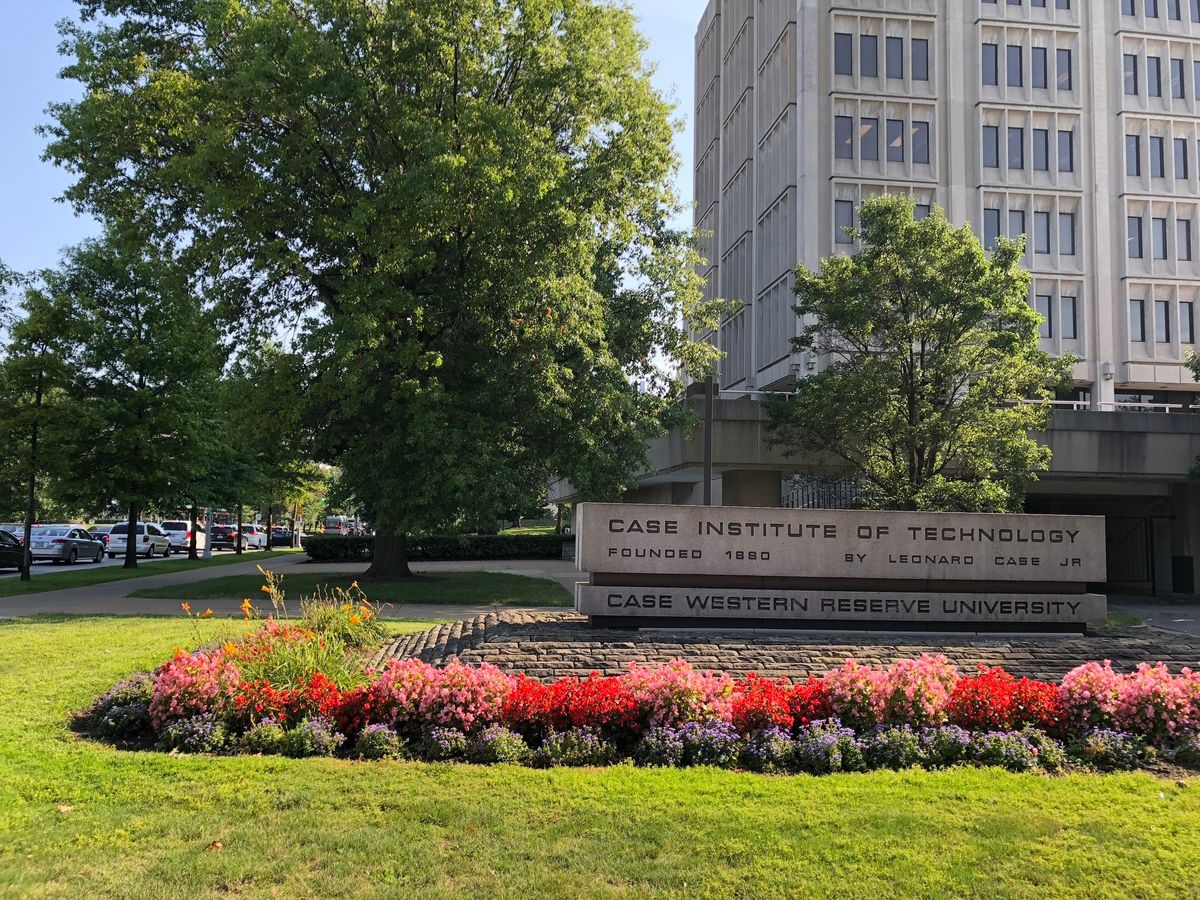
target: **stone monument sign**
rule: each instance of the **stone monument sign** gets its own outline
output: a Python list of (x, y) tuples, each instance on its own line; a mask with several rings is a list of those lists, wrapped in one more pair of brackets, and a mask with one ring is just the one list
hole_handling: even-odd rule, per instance
[(698, 625), (756, 627), (886, 627), (903, 628), (966, 627), (972, 630), (1077, 630), (1106, 621), (1106, 599), (1087, 588), (1106, 579), (1104, 521), (1102, 517), (818, 510), (585, 503), (576, 508), (576, 558), (579, 569), (592, 574), (589, 583), (577, 585), (576, 608), (601, 625)]

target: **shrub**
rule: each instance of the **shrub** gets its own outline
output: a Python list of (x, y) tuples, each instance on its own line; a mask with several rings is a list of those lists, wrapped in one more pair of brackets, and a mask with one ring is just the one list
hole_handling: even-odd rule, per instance
[(831, 709), (824, 679), (811, 677), (805, 681), (794, 684), (788, 697), (789, 711), (793, 719), (793, 727), (798, 727), (829, 719), (833, 714)]
[(226, 749), (230, 742), (230, 737), (223, 722), (210, 712), (197, 715), (173, 720), (164, 725), (158, 736), (157, 748), (164, 751), (176, 751), (186, 753), (214, 753)]
[(947, 703), (957, 680), (958, 670), (945, 656), (940, 655), (923, 655), (917, 659), (899, 660), (888, 667), (883, 677), (878, 679), (877, 685), (882, 694), (882, 721), (893, 724), (908, 724), (916, 727), (939, 724), (944, 720)]
[(723, 768), (729, 768), (735, 765), (740, 754), (741, 746), (737, 732), (729, 723), (717, 721), (693, 722), (685, 723), (678, 731), (684, 747), (683, 765), (692, 766), (713, 766)]
[(794, 763), (794, 743), (789, 733), (779, 728), (769, 728), (757, 732), (748, 738), (742, 750), (742, 765), (752, 771), (773, 774), (781, 774), (790, 771)]
[(947, 715), (950, 722), (965, 729), (992, 731), (1007, 730), (1013, 726), (1013, 689), (1015, 683), (1013, 677), (999, 667), (991, 668), (979, 665), (977, 675), (959, 679), (953, 688), (947, 702)]
[(607, 765), (615, 761), (617, 755), (614, 747), (593, 730), (586, 728), (574, 728), (563, 732), (556, 732), (549, 735), (534, 754), (534, 763), (542, 767), (564, 766), (569, 767), (600, 766)]
[(1101, 771), (1131, 770), (1144, 764), (1150, 757), (1145, 741), (1128, 733), (1112, 729), (1093, 729), (1072, 744), (1070, 753), (1082, 762)]
[[(518, 559), (562, 559), (564, 545), (573, 543), (574, 537), (551, 535), (476, 535), (408, 537), (407, 552), (410, 561), (513, 560)], [(322, 562), (356, 562), (369, 561), (373, 558), (374, 538), (369, 536), (312, 535), (308, 537), (304, 548), (312, 560)]]
[(1058, 772), (1065, 768), (1067, 761), (1067, 755), (1063, 744), (1039, 729), (1031, 726), (1027, 726), (1021, 730), (1021, 734), (1037, 751), (1039, 765), (1048, 772)]
[(860, 742), (864, 763), (869, 769), (884, 768), (898, 770), (906, 769), (922, 764), (924, 757), (920, 736), (908, 725), (894, 727), (882, 727), (862, 738)]
[(1179, 765), (1195, 769), (1200, 769), (1200, 736), (1192, 735), (1183, 739), (1176, 747), (1172, 757), (1173, 761)]
[(242, 735), (239, 742), (239, 749), (244, 753), (250, 754), (273, 755), (282, 754), (286, 732), (284, 728), (279, 724), (269, 719), (253, 726)]
[(468, 760), (478, 763), (509, 763), (518, 764), (527, 762), (531, 756), (531, 751), (522, 736), (500, 725), (492, 725), (485, 729), (471, 740), (468, 750)]
[(125, 705), (108, 705), (101, 714), (92, 716), (90, 726), (94, 733), (109, 740), (130, 742), (144, 739), (152, 735), (152, 730), (149, 707), (146, 702), (136, 702)]
[(419, 747), (419, 755), (424, 759), (431, 761), (441, 761), (462, 760), (466, 758), (468, 752), (469, 744), (467, 736), (457, 729), (451, 728), (436, 727), (431, 729), (422, 737)]
[(365, 726), (354, 741), (354, 755), (361, 759), (370, 760), (401, 759), (407, 755), (403, 741), (394, 729), (379, 723)]
[(99, 722), (114, 708), (142, 705), (148, 708), (153, 695), (154, 679), (149, 672), (140, 672), (132, 675), (116, 684), (90, 707), (83, 717), (88, 726), (99, 732)]
[(679, 730), (675, 728), (654, 726), (645, 731), (633, 754), (635, 764), (642, 766), (652, 766), (673, 767), (683, 765), (684, 753), (684, 742)]
[(977, 733), (972, 736), (969, 755), (978, 764), (986, 766), (997, 766), (1016, 772), (1034, 770), (1038, 765), (1038, 749), (1020, 732), (999, 731)]
[(735, 684), (731, 712), (733, 725), (741, 734), (748, 735), (768, 729), (790, 730), (794, 722), (791, 706), (792, 690), (787, 680), (782, 678), (775, 681), (750, 673), (746, 678)]
[(1141, 735), (1159, 746), (1169, 745), (1181, 734), (1200, 732), (1200, 674), (1185, 668), (1179, 677), (1172, 675), (1163, 663), (1151, 666), (1142, 662), (1133, 674), (1124, 678), (1119, 688), (1113, 720), (1118, 728)]
[(337, 638), (346, 646), (359, 648), (374, 646), (381, 643), (386, 633), (377, 610), (355, 580), (349, 589), (338, 587), (329, 588), (319, 585), (315, 594), (301, 601), (301, 619), (305, 626), (318, 635)]
[(241, 678), (239, 668), (228, 660), (222, 651), (179, 653), (156, 672), (150, 707), (151, 720), (157, 732), (169, 721), (207, 713), (219, 713), (228, 709)]
[(934, 768), (951, 766), (965, 761), (970, 755), (972, 733), (956, 725), (945, 725), (934, 728), (924, 729), (919, 736), (924, 765)]
[(344, 735), (337, 731), (336, 721), (327, 717), (314, 717), (287, 731), (283, 740), (282, 751), (284, 755), (295, 758), (333, 756), (345, 741)]
[(794, 746), (794, 766), (799, 771), (815, 775), (841, 772), (861, 771), (865, 768), (861, 746), (852, 729), (844, 727), (838, 719), (830, 719), (823, 722), (817, 722), (799, 729)]
[(874, 667), (862, 665), (849, 658), (843, 665), (828, 672), (823, 679), (828, 705), (833, 715), (852, 728), (865, 731), (871, 729), (881, 722), (884, 712), (884, 703), (886, 695), (886, 674)]
[(468, 733), (498, 723), (514, 679), (487, 663), (476, 668), (454, 659), (442, 669), (411, 659), (390, 663), (374, 685), (375, 705), (383, 722), (394, 727), (403, 734), (416, 734), (434, 727), (454, 728)]
[(642, 724), (650, 726), (680, 726), (691, 721), (713, 720), (730, 721), (732, 712), (733, 680), (723, 673), (698, 672), (682, 659), (651, 667), (631, 662), (624, 677), (625, 685), (639, 705)]
[(1061, 696), (1058, 686), (1050, 683), (1023, 678), (1012, 685), (1011, 702), (1012, 727), (1030, 726), (1050, 734), (1060, 734), (1064, 731), (1065, 719)]
[(1123, 678), (1112, 670), (1110, 661), (1106, 660), (1102, 663), (1091, 662), (1076, 668), (1063, 677), (1060, 692), (1066, 726), (1081, 732), (1091, 729), (1110, 727), (1116, 712)]

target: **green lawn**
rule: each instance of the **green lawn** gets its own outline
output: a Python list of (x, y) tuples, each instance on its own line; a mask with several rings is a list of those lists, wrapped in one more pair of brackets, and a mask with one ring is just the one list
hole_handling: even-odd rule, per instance
[[(706, 770), (557, 770), (268, 758), (209, 758), (121, 752), (80, 739), (67, 729), (68, 716), (128, 672), (161, 662), (173, 647), (193, 644), (191, 625), (182, 619), (9, 620), (0, 628), (0, 896), (208, 897), (377, 896), (627, 897), (662, 893), (678, 896), (1195, 897), (1200, 860), (1200, 779), (1182, 788), (1145, 774), (1048, 778), (986, 770), (779, 778)], [(205, 636), (241, 625), (204, 622)]]
[(120, 581), (195, 569), (207, 568), (254, 561), (262, 561), (303, 551), (287, 549), (283, 550), (258, 551), (239, 556), (234, 553), (215, 555), (209, 560), (179, 560), (168, 562), (139, 562), (138, 568), (129, 570), (119, 567), (90, 567), (83, 563), (59, 571), (35, 573), (30, 581), (22, 582), (16, 576), (0, 579), (0, 597), (13, 596)]
[[(569, 606), (573, 599), (556, 581), (506, 573), (480, 572), (446, 572), (399, 581), (365, 579), (361, 574), (315, 573), (298, 572), (293, 569), (283, 575), (283, 586), (290, 601), (312, 594), (318, 585), (347, 587), (356, 580), (373, 602), (396, 604), (434, 604), (544, 606)], [(219, 577), (185, 585), (141, 589), (131, 596), (182, 600), (214, 600), (258, 597), (263, 580), (256, 574), (251, 575)]]
[(1111, 627), (1139, 627), (1143, 625), (1143, 620), (1134, 614), (1122, 611), (1114, 611), (1110, 610), (1107, 615), (1107, 625)]
[(554, 534), (556, 530), (554, 525), (534, 525), (532, 526), (525, 526), (503, 529), (499, 534), (508, 535), (547, 535)]

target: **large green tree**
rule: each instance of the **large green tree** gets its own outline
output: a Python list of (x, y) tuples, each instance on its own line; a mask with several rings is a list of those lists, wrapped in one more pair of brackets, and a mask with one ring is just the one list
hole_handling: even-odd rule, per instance
[(1027, 483), (1050, 464), (1050, 452), (1029, 434), (1047, 425), (1051, 407), (1027, 402), (1053, 399), (1055, 387), (1069, 377), (1071, 359), (1053, 359), (1039, 349), (1038, 316), (1026, 302), (1031, 278), (1020, 266), (1024, 244), (1004, 239), (988, 254), (968, 227), (953, 228), (939, 209), (921, 221), (914, 220), (914, 203), (906, 198), (884, 197), (866, 201), (861, 208), (857, 253), (827, 258), (816, 273), (801, 265), (796, 272), (797, 311), (805, 326), (795, 348), (824, 357), (828, 365), (816, 376), (798, 380), (795, 395), (769, 403), (771, 438), (796, 453), (829, 454), (863, 480), (865, 503), (871, 507), (914, 510), (1019, 511)]
[(679, 385), (666, 373), (679, 363), (701, 373), (714, 351), (688, 340), (684, 320), (708, 328), (713, 312), (702, 301), (689, 242), (665, 224), (675, 212), (671, 109), (654, 88), (631, 11), (600, 0), (78, 0), (84, 21), (64, 28), (68, 75), (85, 85), (83, 100), (55, 106), (48, 156), (79, 176), (67, 195), (80, 209), (108, 219), (133, 220), (163, 240), (178, 240), (204, 292), (234, 325), (263, 320), (289, 329), (308, 362), (305, 389), (325, 460), (336, 464), (378, 531), (374, 574), (406, 574), (405, 535), (491, 515), (512, 505), (513, 486), (560, 473), (589, 495), (606, 495), (625, 485), (673, 408)]

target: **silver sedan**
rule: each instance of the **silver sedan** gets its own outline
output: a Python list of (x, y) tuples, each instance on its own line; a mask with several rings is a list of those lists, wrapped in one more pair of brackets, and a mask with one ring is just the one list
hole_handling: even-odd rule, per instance
[(31, 536), (30, 549), (32, 560), (47, 560), (69, 564), (82, 560), (98, 563), (102, 560), (104, 553), (104, 544), (96, 540), (82, 527), (70, 525), (40, 525), (34, 527)]

